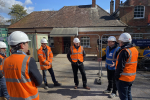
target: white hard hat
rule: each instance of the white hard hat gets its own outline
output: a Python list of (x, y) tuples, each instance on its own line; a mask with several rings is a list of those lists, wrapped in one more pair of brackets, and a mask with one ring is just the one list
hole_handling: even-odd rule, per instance
[(13, 34), (12, 32), (8, 38), (8, 44), (11, 45), (18, 45), (16, 44), (32, 41), (30, 40), (29, 39), (27, 35), (25, 35), (27, 34), (21, 31), (14, 31)]
[(110, 36), (107, 41), (116, 41), (116, 38), (114, 36)]
[(78, 38), (74, 38), (73, 42), (76, 43), (80, 43), (80, 40)]
[(132, 39), (130, 34), (128, 33), (122, 33), (119, 38), (120, 41), (125, 42), (130, 42), (131, 44)]
[(44, 37), (42, 40), (41, 38), (41, 43), (48, 43), (46, 39)]
[(5, 43), (5, 42), (0, 41), (0, 48), (7, 48), (7, 47)]

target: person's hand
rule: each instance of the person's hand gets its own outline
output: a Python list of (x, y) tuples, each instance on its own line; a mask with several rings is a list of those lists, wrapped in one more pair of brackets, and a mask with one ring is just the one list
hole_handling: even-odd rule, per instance
[(102, 60), (102, 58), (98, 58), (98, 61), (101, 62)]
[(112, 64), (113, 63), (110, 67), (114, 67), (115, 65), (115, 64), (112, 60)]
[(49, 62), (49, 65), (51, 65), (51, 62)]

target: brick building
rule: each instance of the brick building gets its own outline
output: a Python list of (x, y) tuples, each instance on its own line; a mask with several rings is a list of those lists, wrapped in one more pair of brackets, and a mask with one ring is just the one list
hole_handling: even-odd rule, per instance
[[(115, 12), (111, 14), (129, 26), (124, 30), (130, 33), (135, 33), (137, 34), (133, 34), (133, 38), (136, 39), (150, 39), (150, 35), (149, 35), (150, 33), (150, 0), (126, 0), (123, 4), (122, 0), (120, 3), (120, 0), (115, 0)], [(149, 34), (144, 35), (143, 33), (149, 33)], [(110, 2), (114, 2), (113, 0)]]
[[(53, 53), (67, 53), (67, 51), (72, 44), (73, 46), (73, 42), (72, 42), (74, 37), (77, 36), (81, 39), (81, 44), (84, 48), (86, 52), (86, 53), (91, 54), (96, 53), (97, 39), (99, 38), (98, 35), (101, 36), (104, 34), (117, 34), (115, 33), (121, 34), (127, 26), (126, 24), (125, 24), (121, 21), (117, 20), (107, 12), (96, 4), (96, 0), (92, 0), (92, 5), (71, 6), (64, 6), (64, 7), (57, 11), (41, 11), (33, 12), (19, 21), (9, 27), (9, 33), (18, 30), (26, 32), (28, 34), (36, 33), (43, 34), (48, 34), (49, 38), (49, 44), (52, 48)], [(108, 36), (104, 37), (102, 38), (106, 40)]]

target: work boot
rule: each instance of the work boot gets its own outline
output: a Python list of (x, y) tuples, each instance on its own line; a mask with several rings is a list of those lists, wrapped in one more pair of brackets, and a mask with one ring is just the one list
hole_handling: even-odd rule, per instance
[(47, 89), (49, 88), (47, 84), (44, 86), (44, 89), (48, 90)]
[(90, 90), (90, 87), (86, 86), (87, 87), (82, 87), (85, 89)]
[(54, 84), (54, 86), (61, 86), (61, 84), (56, 81)]
[(117, 96), (115, 93), (112, 93), (108, 96), (111, 98), (113, 98)]
[(110, 93), (112, 91), (106, 90), (104, 91), (102, 92), (104, 93)]
[(79, 86), (75, 85), (74, 89), (77, 89), (78, 87)]

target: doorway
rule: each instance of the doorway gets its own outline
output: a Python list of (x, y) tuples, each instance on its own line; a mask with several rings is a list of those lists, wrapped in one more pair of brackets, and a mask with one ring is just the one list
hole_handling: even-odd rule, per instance
[(67, 54), (69, 49), (70, 49), (71, 43), (71, 37), (63, 37), (63, 53), (66, 54)]

